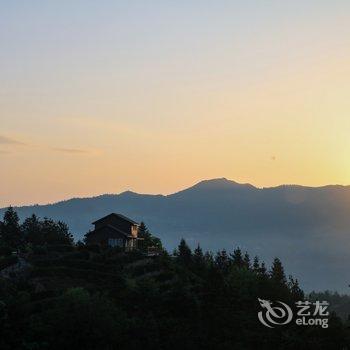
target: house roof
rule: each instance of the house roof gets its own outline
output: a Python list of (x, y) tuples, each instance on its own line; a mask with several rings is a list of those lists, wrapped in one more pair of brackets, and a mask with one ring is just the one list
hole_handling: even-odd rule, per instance
[(116, 216), (134, 225), (138, 225), (140, 224), (123, 215), (118, 213), (112, 213), (104, 217), (93, 222), (91, 223), (94, 224), (95, 224), (111, 216)]
[(131, 238), (132, 236), (117, 228), (111, 225), (107, 225), (96, 229), (90, 232), (94, 232), (99, 231), (106, 228), (107, 226), (110, 230), (111, 229), (127, 237)]

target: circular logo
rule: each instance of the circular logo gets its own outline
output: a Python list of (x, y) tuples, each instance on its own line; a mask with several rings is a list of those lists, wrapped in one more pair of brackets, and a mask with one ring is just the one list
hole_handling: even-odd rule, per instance
[(289, 323), (292, 319), (293, 313), (290, 307), (286, 304), (280, 301), (275, 302), (279, 306), (272, 306), (272, 302), (258, 298), (261, 307), (265, 310), (258, 312), (258, 317), (260, 322), (265, 326), (273, 329), (275, 325), (285, 325)]

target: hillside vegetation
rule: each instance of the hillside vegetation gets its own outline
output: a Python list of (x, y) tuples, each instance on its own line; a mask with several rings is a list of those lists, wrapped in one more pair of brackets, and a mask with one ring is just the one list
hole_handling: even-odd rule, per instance
[[(86, 232), (91, 228), (91, 222), (113, 212), (121, 213), (137, 221), (145, 220), (152, 231), (162, 240), (164, 246), (171, 251), (176, 247), (181, 238), (184, 238), (193, 250), (199, 242), (204, 250), (232, 249), (232, 243), (240, 246), (270, 263), (276, 255), (282, 259), (288, 273), (297, 275), (303, 288), (308, 292), (315, 290), (336, 290), (340, 292), (348, 292), (348, 282), (342, 277), (348, 275), (350, 242), (349, 232), (350, 222), (350, 186), (305, 187), (292, 185), (269, 188), (257, 188), (248, 184), (241, 184), (225, 179), (214, 179), (201, 182), (180, 192), (165, 196), (161, 195), (145, 195), (128, 191), (117, 195), (103, 195), (91, 198), (72, 199), (48, 205), (39, 205), (15, 208), (22, 221), (33, 213), (41, 217), (48, 217), (66, 222), (71, 229), (75, 240), (81, 240)], [(2, 216), (6, 209), (0, 210)], [(317, 260), (322, 264), (314, 264)]]
[(258, 298), (283, 301), (291, 305), (305, 297), (296, 280), (290, 277), (286, 278), (281, 261), (276, 257), (270, 269), (256, 257), (252, 260), (249, 255), (237, 248), (230, 252), (222, 250), (214, 254), (202, 251), (199, 246), (192, 251), (183, 239), (172, 255), (163, 250), (158, 256), (148, 257), (142, 250), (129, 253), (116, 249), (101, 250), (98, 246), (88, 246), (81, 242), (74, 243), (68, 228), (65, 224), (48, 219), (41, 220), (33, 215), (20, 225), (16, 212), (10, 207), (0, 225), (1, 264), (0, 291), (0, 349), (212, 349), (346, 349), (349, 343), (349, 332), (347, 326), (334, 313), (329, 320), (329, 328), (311, 327), (299, 327), (292, 323), (279, 328), (269, 329), (260, 324), (257, 317), (259, 306)]

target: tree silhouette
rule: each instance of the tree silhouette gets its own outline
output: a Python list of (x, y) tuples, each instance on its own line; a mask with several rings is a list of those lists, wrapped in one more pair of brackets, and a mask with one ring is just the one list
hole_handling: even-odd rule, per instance
[(258, 256), (255, 256), (254, 258), (252, 267), (254, 272), (260, 272), (260, 267), (259, 260)]
[(147, 252), (149, 247), (156, 248), (157, 250), (161, 250), (163, 249), (161, 241), (158, 237), (153, 236), (144, 222), (141, 222), (139, 228), (138, 236), (143, 239), (139, 245), (139, 249), (143, 251)]
[(42, 244), (44, 239), (42, 235), (42, 230), (41, 223), (38, 217), (34, 214), (30, 217), (26, 218), (22, 225), (22, 230), (25, 240), (29, 243), (35, 244), (37, 245)]
[(1, 238), (4, 244), (6, 244), (13, 249), (19, 249), (23, 242), (23, 239), (19, 222), (19, 218), (15, 210), (10, 206), (6, 211), (4, 215), (3, 221), (0, 226), (0, 232)]
[(184, 239), (182, 238), (178, 247), (178, 260), (185, 265), (187, 265), (191, 263), (192, 261), (192, 252), (191, 250)]
[(217, 253), (215, 257), (215, 263), (219, 270), (225, 271), (229, 268), (230, 264), (230, 260), (228, 255), (225, 249), (222, 250), (218, 252)]
[[(66, 251), (60, 244), (50, 244), (69, 240), (69, 229), (65, 224), (48, 219), (41, 220), (34, 216), (27, 218), (20, 228), (16, 216), (11, 211), (4, 221), (7, 228), (20, 229), (26, 239), (25, 244), (32, 248), (46, 244), (46, 254), (39, 255), (37, 249), (29, 249), (22, 259), (30, 261), (30, 272), (17, 279), (2, 278), (0, 282), (0, 349), (107, 349), (241, 349), (349, 349), (350, 332), (346, 324), (334, 315), (330, 316), (328, 330), (315, 327), (298, 327), (292, 322), (287, 326), (271, 331), (257, 322), (257, 299), (281, 300), (292, 306), (295, 301), (304, 300), (304, 296), (296, 279), (290, 277), (287, 284), (281, 260), (275, 259), (268, 275), (264, 264), (256, 256), (251, 264), (248, 253), (244, 254), (237, 248), (231, 256), (224, 250), (219, 251), (214, 258), (211, 252), (203, 253), (199, 244), (193, 253), (183, 238), (179, 245), (174, 259), (165, 252), (153, 257), (107, 249), (94, 250), (82, 243), (70, 246)], [(0, 249), (0, 265), (14, 264), (13, 257), (2, 254)]]
[(233, 265), (239, 268), (242, 268), (244, 265), (244, 261), (242, 256), (242, 252), (240, 248), (235, 248), (232, 255), (232, 261)]
[(250, 257), (248, 253), (249, 252), (245, 252), (243, 259), (243, 266), (247, 268), (248, 270), (250, 267)]
[(204, 255), (202, 250), (199, 244), (198, 245), (194, 251), (193, 254), (193, 262), (196, 268), (198, 269), (202, 267), (204, 263)]
[(272, 279), (273, 280), (279, 284), (284, 285), (286, 284), (286, 278), (282, 264), (279, 258), (275, 258), (273, 262), (272, 267), (270, 273), (270, 275)]

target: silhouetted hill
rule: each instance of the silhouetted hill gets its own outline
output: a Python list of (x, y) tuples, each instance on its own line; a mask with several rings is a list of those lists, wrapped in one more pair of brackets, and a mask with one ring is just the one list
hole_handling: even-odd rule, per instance
[(168, 249), (173, 249), (181, 237), (185, 237), (189, 244), (194, 246), (199, 242), (204, 248), (215, 250), (222, 248), (231, 248), (234, 244), (257, 254), (269, 262), (275, 256), (281, 257), (290, 273), (301, 277), (302, 285), (307, 289), (336, 289), (345, 291), (350, 280), (350, 259), (349, 255), (350, 241), (349, 233), (350, 223), (350, 186), (340, 186), (309, 187), (290, 185), (259, 189), (249, 184), (240, 184), (223, 178), (203, 181), (185, 190), (167, 196), (139, 194), (129, 191), (116, 195), (103, 195), (91, 198), (76, 198), (48, 205), (25, 206), (17, 208), (21, 219), (34, 213), (42, 217), (46, 216), (67, 222), (76, 239), (81, 239), (86, 231), (91, 228), (91, 222), (111, 212), (120, 212), (136, 220), (145, 221), (152, 231), (162, 239)]

